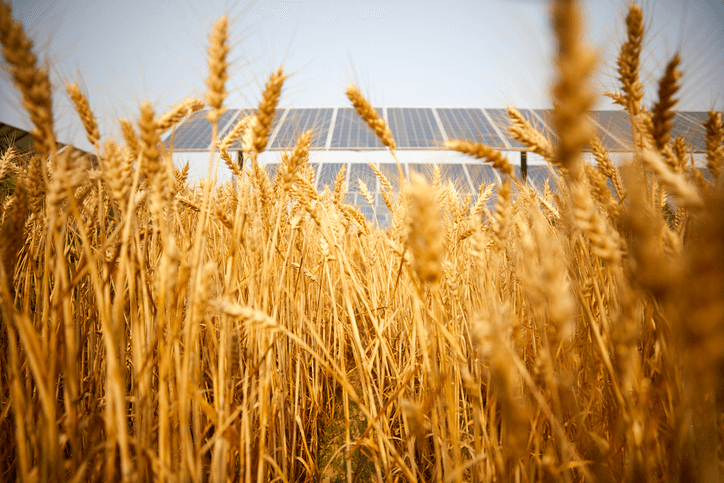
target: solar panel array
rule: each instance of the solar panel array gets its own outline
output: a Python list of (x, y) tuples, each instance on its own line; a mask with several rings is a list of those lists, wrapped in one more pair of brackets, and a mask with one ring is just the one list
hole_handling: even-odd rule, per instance
[[(506, 151), (526, 151), (525, 147), (509, 135), (510, 119), (505, 109), (459, 108), (394, 108), (376, 108), (388, 124), (396, 141), (398, 150), (441, 150), (448, 139), (470, 139)], [(324, 151), (347, 150), (357, 151), (385, 149), (377, 137), (351, 107), (333, 108), (290, 108), (278, 110), (273, 122), (267, 150), (290, 150), (300, 134), (310, 129), (314, 132), (310, 149)], [(391, 215), (381, 196), (381, 183), (370, 166), (361, 162), (336, 159), (310, 165), (315, 171), (316, 188), (321, 191), (326, 186), (333, 187), (342, 167), (346, 168), (345, 180), (347, 184), (345, 202), (354, 205), (371, 221), (386, 227), (391, 221)], [(438, 165), (442, 184), (452, 182), (461, 197), (470, 196), (472, 204), (476, 202), (481, 185), (497, 185), (501, 178), (490, 166), (470, 158), (469, 161), (449, 160)], [(622, 111), (593, 111), (589, 116), (600, 139), (611, 152), (630, 152), (633, 143), (629, 115)], [(164, 140), (176, 152), (207, 151), (211, 142), (211, 127), (203, 111), (191, 116)], [(706, 149), (706, 130), (702, 125), (709, 115), (705, 112), (680, 112), (674, 117), (671, 137), (682, 136), (694, 152), (701, 153)], [(556, 137), (550, 126), (551, 110), (520, 109), (521, 115), (555, 144)], [(551, 167), (532, 161), (527, 168), (527, 182), (541, 192), (545, 189), (546, 180), (550, 181)], [(226, 135), (235, 125), (254, 112), (250, 110), (230, 109), (221, 116), (219, 123), (219, 137)], [(404, 177), (415, 172), (432, 182), (435, 165), (423, 161), (427, 155), (422, 152), (418, 162), (401, 162)], [(396, 191), (400, 188), (398, 164), (384, 161), (376, 165)], [(264, 165), (271, 179), (276, 174), (279, 165), (275, 161)], [(495, 189), (487, 205), (490, 210), (495, 202)], [(242, 149), (238, 139), (231, 147), (231, 151)], [(521, 177), (520, 166), (514, 162), (517, 177)], [(359, 182), (363, 182), (369, 193), (364, 194)], [(372, 204), (368, 203), (367, 195), (372, 196)]]
[[(320, 192), (327, 188), (333, 190), (340, 170), (345, 166), (345, 181), (347, 185), (344, 202), (353, 205), (371, 222), (387, 227), (391, 222), (391, 215), (381, 195), (382, 185), (379, 179), (369, 164), (359, 163), (309, 163), (314, 170), (315, 188)], [(494, 186), (493, 193), (486, 205), (491, 211), (496, 201), (495, 195), (499, 177), (490, 165), (475, 163), (472, 159), (470, 163), (439, 164), (441, 183), (446, 184), (451, 181), (462, 201), (466, 196), (470, 196), (470, 204), (476, 203), (481, 184)], [(407, 177), (415, 171), (432, 183), (435, 166), (422, 163), (402, 163), (403, 175)], [(399, 187), (399, 173), (396, 163), (380, 163), (375, 165), (386, 178), (396, 191)], [(277, 162), (263, 165), (271, 181), (277, 173), (280, 166)], [(363, 182), (372, 198), (371, 206), (358, 181)], [(550, 168), (541, 166), (533, 166), (529, 168), (529, 173), (545, 168), (547, 178)], [(543, 189), (544, 178), (540, 183), (533, 184), (536, 188)]]
[[(444, 142), (449, 139), (471, 139), (502, 150), (525, 151), (524, 146), (512, 138), (509, 132), (510, 121), (505, 109), (461, 108), (392, 108), (376, 108), (387, 122), (396, 141), (398, 150), (427, 150), (444, 149)], [(331, 108), (288, 108), (279, 110), (272, 125), (272, 130), (267, 149), (272, 150), (290, 149), (301, 132), (312, 129), (314, 134), (310, 149), (323, 150), (366, 150), (385, 149), (380, 141), (351, 107)], [(611, 152), (631, 151), (632, 139), (629, 115), (623, 111), (593, 111), (590, 116), (599, 137)], [(166, 144), (177, 152), (207, 151), (211, 142), (211, 127), (203, 111), (191, 116), (164, 140)], [(695, 152), (703, 152), (706, 147), (705, 137), (706, 131), (702, 124), (707, 118), (707, 112), (683, 112), (675, 114), (671, 137), (682, 136)], [(550, 110), (521, 109), (524, 118), (555, 143), (555, 136), (550, 126)], [(220, 138), (252, 111), (240, 109), (229, 109), (219, 118)], [(239, 140), (230, 149), (240, 150)]]

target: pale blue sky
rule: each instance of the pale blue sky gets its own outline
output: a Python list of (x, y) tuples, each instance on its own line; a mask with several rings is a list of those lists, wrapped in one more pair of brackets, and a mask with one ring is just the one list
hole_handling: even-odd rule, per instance
[[(227, 104), (231, 107), (255, 106), (267, 75), (281, 63), (291, 75), (283, 91), (282, 106), (348, 106), (344, 91), (346, 82), (356, 82), (375, 105), (397, 106), (518, 107), (548, 107), (552, 42), (547, 2), (535, 0), (419, 1), (358, 2), (340, 1), (296, 2), (253, 2), (169, 0), (116, 2), (85, 0), (30, 1), (12, 1), (14, 14), (23, 21), (43, 55), (51, 60), (57, 138), (88, 149), (83, 130), (65, 95), (63, 80), (82, 82), (103, 134), (118, 134), (118, 116), (136, 120), (139, 103), (148, 97), (160, 112), (190, 95), (203, 98), (208, 33), (215, 19), (226, 11), (232, 21), (232, 63)], [(724, 102), (724, 0), (643, 1), (647, 28), (644, 73), (649, 101), (655, 93), (656, 83), (669, 57), (678, 49), (682, 52), (684, 77), (680, 108), (686, 110), (722, 109)], [(624, 33), (625, 0), (593, 0), (585, 2), (588, 40), (600, 51), (600, 67), (596, 82), (602, 92), (616, 86), (613, 67)], [(0, 77), (0, 122), (30, 127), (5, 70)], [(605, 99), (597, 107), (610, 108)]]

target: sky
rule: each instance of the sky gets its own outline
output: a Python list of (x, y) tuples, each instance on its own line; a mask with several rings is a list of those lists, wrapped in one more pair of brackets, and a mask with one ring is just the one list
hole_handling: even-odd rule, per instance
[[(228, 14), (230, 20), (231, 62), (227, 107), (255, 107), (270, 73), (281, 65), (289, 75), (279, 104), (284, 107), (349, 106), (344, 89), (348, 82), (356, 83), (375, 106), (495, 107), (550, 108), (549, 89), (554, 73), (550, 65), (554, 49), (548, 2), (537, 0), (475, 0), (355, 2), (326, 0), (313, 2), (254, 2), (170, 0), (143, 1), (65, 0), (39, 1), (12, 1), (13, 15), (22, 21), (33, 40), (40, 59), (50, 63), (57, 140), (89, 149), (82, 126), (63, 88), (66, 82), (79, 82), (99, 122), (101, 135), (120, 137), (118, 117), (136, 120), (142, 100), (150, 99), (159, 114), (190, 95), (204, 99), (209, 31), (219, 15)], [(683, 76), (679, 110), (721, 110), (724, 105), (724, 0), (641, 0), (646, 28), (642, 72), (648, 105), (655, 101), (656, 84), (672, 54), (681, 51)], [(625, 35), (626, 0), (584, 0), (586, 39), (598, 52), (598, 69), (593, 83), (600, 93), (616, 88), (615, 60)], [(0, 60), (0, 121), (26, 129), (31, 127), (4, 64)], [(613, 108), (604, 97), (596, 108)]]

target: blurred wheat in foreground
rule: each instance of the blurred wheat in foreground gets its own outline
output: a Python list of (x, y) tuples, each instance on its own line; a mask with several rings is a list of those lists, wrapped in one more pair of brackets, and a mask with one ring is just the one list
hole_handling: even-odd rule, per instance
[[(724, 256), (723, 128), (720, 114), (711, 111), (706, 127), (708, 179), (693, 163), (684, 140), (669, 138), (681, 71), (677, 54), (662, 73), (656, 105), (644, 106), (638, 70), (644, 27), (640, 8), (629, 6), (626, 39), (619, 56), (620, 91), (608, 94), (631, 115), (634, 142), (630, 162), (615, 166), (585, 118), (596, 97), (588, 84), (597, 61), (584, 36), (579, 3), (554, 1), (553, 24), (557, 40), (553, 123), (560, 139), (553, 145), (511, 108), (512, 134), (556, 167), (558, 192), (538, 193), (516, 179), (506, 158), (493, 148), (462, 139), (448, 145), (492, 163), (504, 176), (493, 213), (483, 209), (490, 190), (482, 186), (479, 202), (462, 201), (452, 184), (403, 181), (399, 193), (378, 173), (393, 218), (389, 230), (372, 227), (354, 207), (344, 204), (344, 174), (333, 191), (317, 192), (307, 163), (311, 133), (302, 134), (273, 180), (255, 161), (265, 146), (286, 75), (281, 68), (271, 75), (256, 113), (242, 120), (225, 139), (218, 139), (218, 120), (226, 94), (228, 26), (224, 16), (211, 31), (206, 102), (189, 98), (162, 115), (149, 103), (141, 104), (137, 121), (120, 120), (124, 141), (101, 140), (91, 103), (76, 83), (66, 86), (99, 159), (93, 164), (73, 149), (56, 149), (48, 73), (38, 63), (31, 43), (6, 3), (0, 3), (0, 39), (3, 56), (32, 121), (35, 155), (22, 155), (11, 149), (0, 155), (0, 179), (11, 180), (0, 210), (0, 479), (6, 481), (477, 481), (719, 481), (723, 478)], [(162, 133), (205, 104), (214, 131), (208, 178), (191, 187), (159, 140)], [(393, 134), (355, 86), (348, 87), (353, 105), (395, 155)], [(242, 173), (226, 150), (240, 137), (248, 162)], [(234, 169), (234, 181), (216, 185), (217, 169)], [(596, 166), (581, 160), (585, 148), (595, 153)]]

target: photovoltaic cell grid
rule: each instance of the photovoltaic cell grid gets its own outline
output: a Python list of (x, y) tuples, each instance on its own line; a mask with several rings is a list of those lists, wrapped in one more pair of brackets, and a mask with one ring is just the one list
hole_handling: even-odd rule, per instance
[(333, 108), (292, 108), (288, 113), (269, 149), (287, 149), (291, 150), (296, 143), (297, 137), (308, 130), (312, 130), (313, 134), (310, 146), (313, 149), (317, 149), (324, 148), (333, 112)]
[(693, 122), (679, 114), (674, 116), (672, 129), (670, 133), (670, 136), (672, 140), (679, 136), (683, 137), (687, 142), (687, 146), (690, 142), (694, 150), (700, 152), (706, 150), (706, 128), (701, 124)]
[[(506, 138), (512, 149), (526, 149), (523, 145), (508, 135), (509, 118), (505, 109), (449, 108), (438, 108), (437, 113), (448, 138), (472, 139), (503, 150), (507, 149), (505, 140), (501, 139), (496, 129)], [(387, 113), (390, 127), (396, 140), (398, 149), (441, 149), (443, 138), (431, 108), (388, 108)], [(299, 135), (309, 128), (315, 131), (311, 148), (324, 150), (334, 112), (334, 108), (293, 108), (288, 113), (267, 149), (290, 149)], [(352, 108), (338, 108), (330, 149), (385, 149), (377, 137)], [(600, 139), (610, 151), (628, 151), (633, 143), (629, 115), (623, 111), (593, 111), (590, 115)], [(211, 125), (206, 119), (206, 112), (202, 111), (192, 115), (183, 123), (177, 127), (174, 133), (174, 151), (206, 151), (211, 141)], [(673, 118), (672, 138), (682, 135), (697, 153), (705, 150), (705, 129), (702, 125), (709, 115), (705, 112), (681, 112)], [(550, 128), (550, 110), (524, 110), (520, 111), (524, 118), (555, 143), (555, 139)], [(219, 119), (220, 139), (240, 120), (254, 111), (248, 110), (228, 110)], [(275, 129), (285, 110), (280, 108), (271, 127)], [(237, 140), (231, 148), (233, 152), (241, 148), (241, 141)], [(170, 148), (170, 134), (164, 142)]]
[(343, 165), (342, 163), (327, 163), (321, 165), (317, 181), (317, 190), (322, 191), (326, 185), (333, 191), (335, 185), (338, 174)]
[(603, 125), (606, 123), (605, 112), (601, 111), (592, 111), (589, 116), (592, 121), (598, 137), (604, 146), (610, 151), (620, 151), (625, 150), (625, 145), (618, 141), (623, 141), (618, 136), (609, 134), (609, 132)]
[[(211, 143), (212, 131), (212, 125), (206, 118), (206, 111), (200, 111), (191, 115), (188, 120), (177, 127), (173, 133), (173, 136), (169, 136), (165, 142), (166, 147), (170, 147), (171, 138), (173, 137), (173, 145), (174, 151), (208, 150)], [(236, 110), (229, 110), (219, 117), (219, 126), (223, 126), (236, 114)]]
[(388, 108), (387, 113), (390, 129), (396, 142), (398, 149), (415, 148), (440, 148), (444, 145), (442, 135), (437, 125), (431, 109), (427, 108)]
[[(383, 149), (384, 147), (375, 134), (359, 116), (353, 108), (339, 108), (330, 147), (333, 149), (355, 149), (368, 148)], [(378, 110), (378, 113), (382, 111)]]
[(448, 139), (467, 139), (486, 144), (499, 149), (505, 149), (506, 145), (497, 134), (495, 130), (481, 109), (443, 108), (438, 108), (437, 112)]
[[(624, 150), (629, 146), (633, 146), (633, 139), (631, 130), (630, 117), (627, 112), (619, 111), (596, 111), (593, 118), (602, 128), (608, 132), (619, 141), (618, 146), (624, 145), (620, 149)], [(608, 145), (609, 149), (612, 148)]]
[(359, 179), (363, 182), (371, 193), (376, 193), (377, 189), (377, 176), (372, 168), (366, 164), (361, 164), (353, 163), (348, 168), (348, 192), (362, 193), (359, 183)]
[[(256, 111), (250, 110), (241, 110), (240, 114), (224, 133), (224, 135), (233, 129), (234, 125), (238, 122), (242, 120), (245, 116), (254, 115)], [(271, 136), (280, 119), (283, 114), (284, 110), (277, 110), (274, 118), (271, 125), (271, 129), (269, 135)], [(242, 149), (242, 139), (240, 136), (232, 145), (229, 151)], [(270, 149), (269, 144), (267, 144), (267, 149)]]
[(509, 135), (510, 119), (507, 113), (506, 109), (486, 109), (485, 111), (492, 120), (498, 127), (502, 135), (505, 136), (508, 142), (513, 149), (522, 149), (526, 147)]

